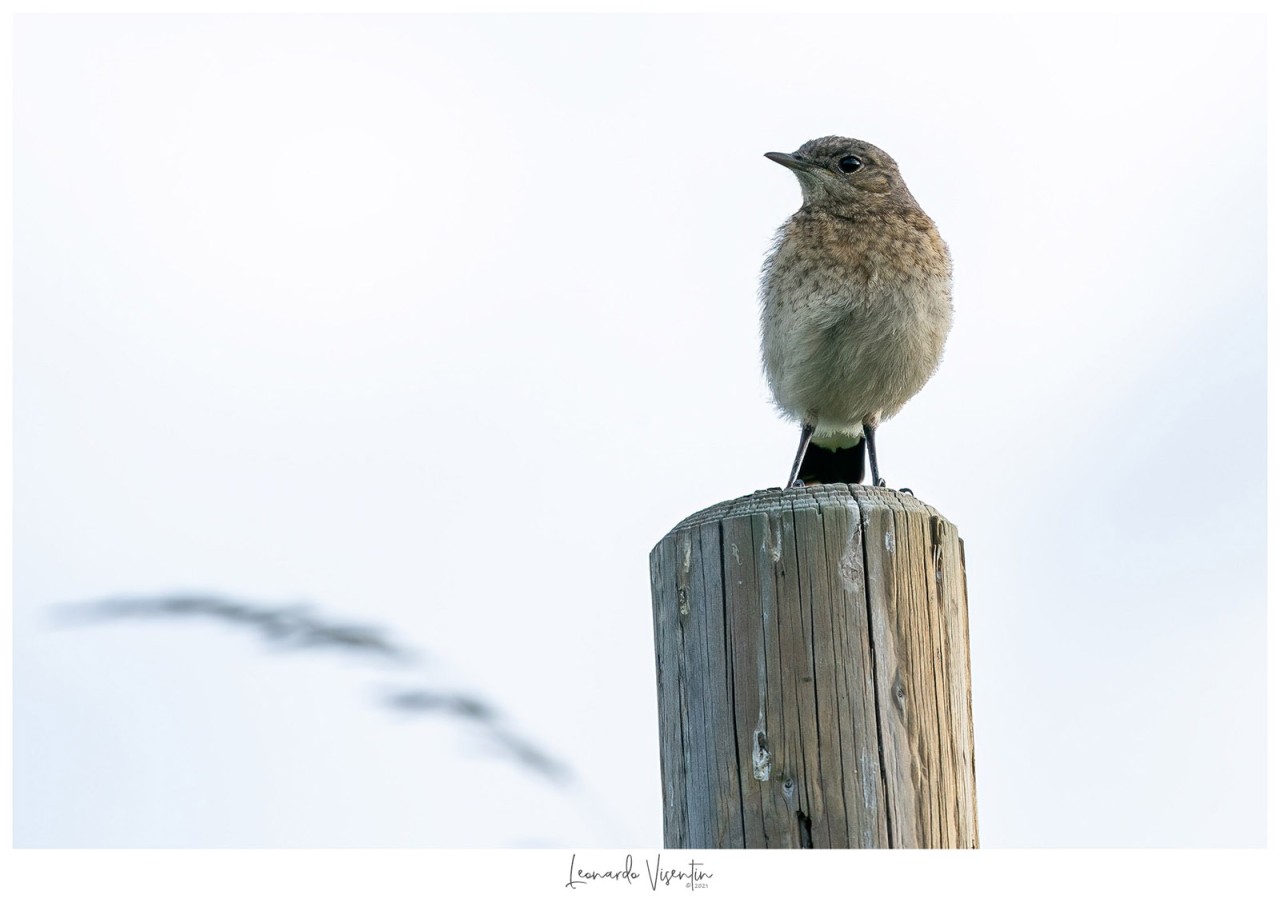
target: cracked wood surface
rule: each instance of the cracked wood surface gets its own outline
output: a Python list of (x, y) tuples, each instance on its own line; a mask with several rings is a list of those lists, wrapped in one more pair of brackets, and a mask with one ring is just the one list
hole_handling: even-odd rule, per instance
[(914, 497), (879, 487), (825, 485), (755, 493), (696, 513), (675, 527), (651, 552), (665, 839), (668, 848), (944, 848), (977, 846), (967, 615), (963, 551), (956, 527)]

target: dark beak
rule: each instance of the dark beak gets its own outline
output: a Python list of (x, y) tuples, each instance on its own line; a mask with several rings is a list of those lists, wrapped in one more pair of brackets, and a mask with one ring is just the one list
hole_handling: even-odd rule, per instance
[(789, 153), (773, 152), (764, 153), (765, 157), (797, 172), (812, 171), (824, 168), (820, 165)]

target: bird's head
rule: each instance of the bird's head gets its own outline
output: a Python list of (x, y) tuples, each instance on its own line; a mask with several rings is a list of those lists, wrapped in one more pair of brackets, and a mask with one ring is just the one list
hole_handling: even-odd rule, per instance
[(837, 208), (867, 208), (903, 200), (914, 203), (895, 162), (887, 153), (866, 141), (836, 136), (829, 136), (808, 141), (793, 153), (769, 152), (764, 156), (792, 170), (800, 182), (805, 206)]

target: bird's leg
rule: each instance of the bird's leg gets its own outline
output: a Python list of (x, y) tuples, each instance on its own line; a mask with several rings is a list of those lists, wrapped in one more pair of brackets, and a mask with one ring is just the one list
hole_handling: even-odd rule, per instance
[(883, 487), (886, 486), (885, 481), (880, 477), (874, 439), (875, 429), (874, 425), (864, 423), (863, 427), (865, 438), (867, 442), (867, 450), (871, 472), (871, 482), (873, 486)]
[(795, 486), (801, 465), (814, 432), (814, 425), (806, 421), (802, 427), (799, 447), (784, 489)]

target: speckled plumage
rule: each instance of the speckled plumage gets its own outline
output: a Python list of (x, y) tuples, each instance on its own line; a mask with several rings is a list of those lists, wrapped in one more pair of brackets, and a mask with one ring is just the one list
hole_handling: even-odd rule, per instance
[[(764, 267), (762, 283), (762, 350), (765, 372), (778, 407), (789, 417), (814, 426), (813, 443), (826, 448), (849, 447), (861, 439), (864, 424), (873, 427), (897, 413), (937, 369), (951, 324), (951, 264), (948, 250), (934, 224), (910, 194), (892, 158), (870, 143), (838, 136), (811, 140), (793, 154), (769, 154), (771, 158), (793, 169), (802, 186), (804, 204), (781, 228)], [(840, 170), (840, 160), (853, 156), (861, 166), (851, 174)]]

